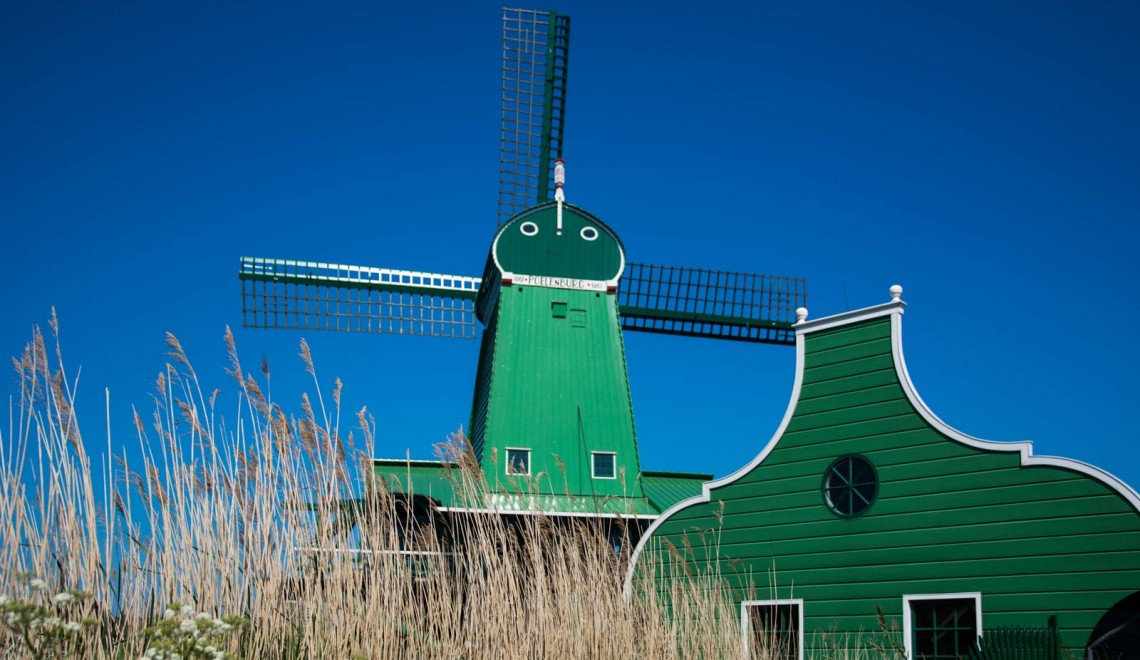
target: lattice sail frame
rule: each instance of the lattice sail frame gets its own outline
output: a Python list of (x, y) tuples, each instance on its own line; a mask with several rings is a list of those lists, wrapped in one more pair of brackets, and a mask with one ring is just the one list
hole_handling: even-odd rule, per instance
[(523, 210), (550, 199), (553, 191), (550, 180), (554, 160), (561, 157), (564, 133), (569, 40), (569, 17), (552, 12), (503, 8), (503, 45), (500, 177), (498, 208), (498, 226)]
[(476, 333), (474, 306), (480, 283), (480, 278), (315, 262), (242, 257), (239, 278), (242, 282), (243, 327), (321, 330), (474, 338)]
[(623, 330), (629, 330), (767, 343), (795, 345), (795, 308), (806, 305), (806, 279), (630, 263), (619, 282), (618, 299)]

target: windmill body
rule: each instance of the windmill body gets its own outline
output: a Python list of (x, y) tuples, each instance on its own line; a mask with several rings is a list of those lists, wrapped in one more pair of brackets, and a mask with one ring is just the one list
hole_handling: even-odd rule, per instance
[[(488, 482), (511, 509), (523, 508), (510, 493), (537, 491), (567, 510), (575, 500), (588, 507), (649, 513), (644, 505), (629, 385), (616, 295), (617, 283), (626, 263), (621, 242), (610, 228), (583, 210), (565, 207), (562, 232), (557, 229), (555, 204), (546, 204), (517, 216), (501, 228), (494, 239), (476, 309), (486, 328), (481, 347), (470, 430), (472, 445)], [(595, 496), (609, 499), (605, 508), (591, 499)], [(525, 465), (516, 464), (515, 457), (525, 460)]]

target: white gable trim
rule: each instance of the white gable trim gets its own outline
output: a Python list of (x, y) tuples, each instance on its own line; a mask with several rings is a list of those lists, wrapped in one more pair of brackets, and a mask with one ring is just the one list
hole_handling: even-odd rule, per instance
[(908, 400), (923, 418), (938, 432), (964, 445), (989, 451), (1020, 453), (1020, 464), (1024, 466), (1045, 465), (1069, 470), (1088, 476), (1105, 484), (1115, 491), (1140, 514), (1140, 495), (1127, 484), (1115, 476), (1099, 468), (1076, 460), (1050, 456), (1033, 456), (1031, 441), (999, 442), (977, 438), (958, 431), (941, 420), (921, 399), (909, 375), (903, 355), (901, 317), (897, 315), (891, 318), (892, 353), (897, 375)]

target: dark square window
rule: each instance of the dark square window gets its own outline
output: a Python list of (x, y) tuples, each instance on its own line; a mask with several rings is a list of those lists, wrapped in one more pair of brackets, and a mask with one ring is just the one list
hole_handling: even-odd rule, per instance
[(552, 301), (551, 305), (552, 311), (552, 316), (555, 318), (566, 318), (567, 315), (568, 303), (556, 301)]
[(506, 470), (507, 475), (530, 475), (530, 470), (529, 462), (530, 454), (530, 449), (516, 449), (508, 448), (506, 452), (507, 463)]
[(910, 599), (911, 621), (911, 647), (913, 660), (955, 660), (976, 647), (979, 632), (977, 628), (977, 601), (973, 598)]
[(616, 478), (616, 454), (611, 452), (593, 452), (593, 477), (601, 479), (611, 479)]
[(748, 627), (747, 633), (748, 657), (778, 660), (800, 660), (800, 603), (789, 603), (745, 604), (745, 616)]

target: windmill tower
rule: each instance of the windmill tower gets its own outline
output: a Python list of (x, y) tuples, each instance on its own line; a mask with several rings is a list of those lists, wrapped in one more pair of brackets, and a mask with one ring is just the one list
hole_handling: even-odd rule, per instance
[(244, 327), (348, 331), (481, 339), (468, 438), (490, 490), (483, 502), (470, 502), (457, 493), (449, 464), (439, 461), (375, 460), (375, 469), (394, 492), (404, 494), (419, 506), (449, 513), (491, 509), (514, 516), (539, 511), (559, 515), (653, 519), (675, 503), (697, 493), (711, 475), (650, 472), (640, 466), (623, 340), (626, 330), (794, 346), (795, 310), (806, 302), (806, 285), (802, 279), (629, 263), (619, 235), (608, 224), (582, 208), (565, 203), (563, 153), (570, 18), (551, 12), (504, 8), (502, 128), (498, 220), (482, 278), (312, 262), (242, 257), (240, 273)]

